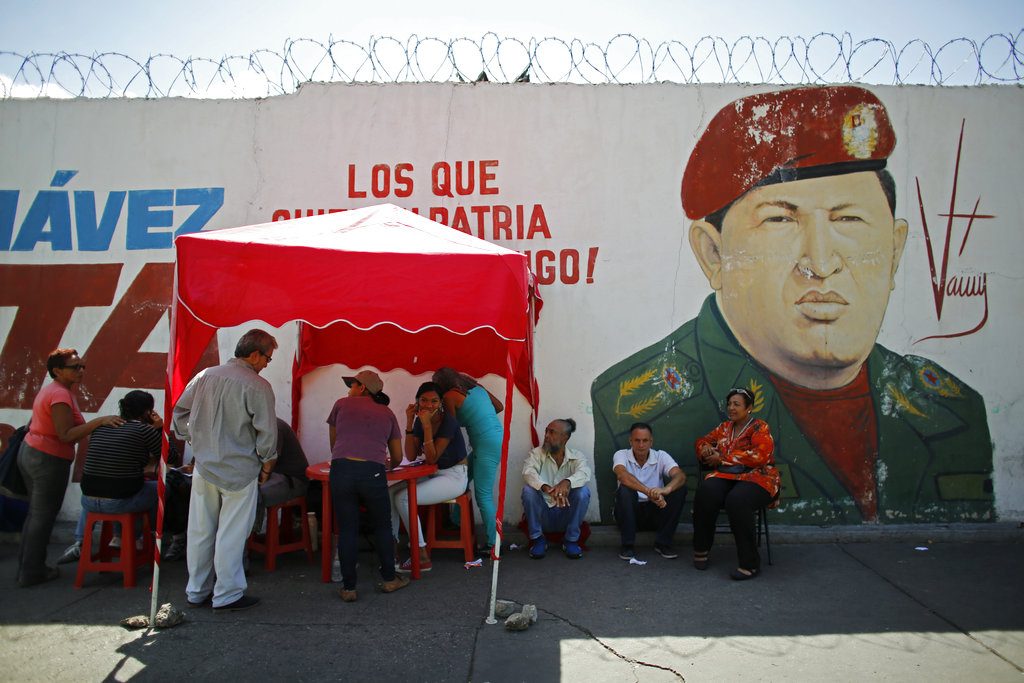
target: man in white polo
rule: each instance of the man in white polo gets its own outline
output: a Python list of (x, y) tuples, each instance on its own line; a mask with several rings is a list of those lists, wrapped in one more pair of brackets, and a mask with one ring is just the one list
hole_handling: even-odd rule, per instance
[(621, 537), (620, 559), (630, 560), (635, 557), (635, 535), (638, 528), (656, 530), (655, 551), (667, 560), (678, 557), (672, 546), (672, 540), (679, 522), (686, 497), (685, 474), (667, 452), (653, 449), (653, 429), (648, 423), (638, 422), (632, 425), (629, 432), (630, 449), (618, 450), (613, 457), (613, 470), (618, 482), (614, 510)]

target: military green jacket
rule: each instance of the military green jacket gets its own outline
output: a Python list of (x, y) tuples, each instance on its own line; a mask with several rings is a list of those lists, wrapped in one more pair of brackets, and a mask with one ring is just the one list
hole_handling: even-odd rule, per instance
[[(628, 428), (639, 420), (653, 425), (655, 447), (668, 451), (686, 472), (691, 489), (696, 479), (695, 440), (724, 420), (725, 396), (732, 387), (748, 388), (755, 395), (754, 414), (768, 422), (776, 443), (775, 457), (783, 482), (780, 508), (771, 514), (774, 522), (794, 524), (856, 524), (864, 521), (853, 499), (808, 441), (777, 394), (764, 369), (744, 351), (726, 325), (711, 294), (697, 316), (663, 340), (636, 353), (603, 372), (591, 386), (595, 432), (595, 471), (603, 521), (610, 521), (615, 485), (611, 462), (613, 452), (628, 447)], [(876, 344), (867, 361), (872, 398), (878, 427), (877, 494), (879, 523), (988, 521), (994, 518), (991, 478), (992, 447), (983, 400), (979, 394), (929, 360), (915, 356), (902, 356)]]

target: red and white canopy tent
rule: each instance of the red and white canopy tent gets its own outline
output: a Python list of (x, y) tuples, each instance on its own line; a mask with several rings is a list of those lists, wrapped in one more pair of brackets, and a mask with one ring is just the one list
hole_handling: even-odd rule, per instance
[[(506, 377), (504, 425), (497, 519), (500, 540), (514, 385), (536, 411), (539, 396), (533, 373), (533, 327), (541, 305), (524, 255), (451, 229), (390, 204), (345, 212), (181, 236), (175, 240), (177, 256), (168, 366), (167, 415), (184, 389), (217, 329), (259, 320), (277, 328), (292, 320), (299, 322), (299, 343), (293, 369), (293, 426), (301, 397), (301, 376), (318, 367), (339, 363), (355, 369), (369, 364), (384, 372), (400, 368), (419, 375), (447, 365), (476, 377), (494, 373)], [(155, 617), (158, 589), (160, 540), (158, 536), (151, 619)], [(490, 618), (493, 614), (498, 564), (494, 562)], [(531, 439), (538, 440), (531, 418)]]

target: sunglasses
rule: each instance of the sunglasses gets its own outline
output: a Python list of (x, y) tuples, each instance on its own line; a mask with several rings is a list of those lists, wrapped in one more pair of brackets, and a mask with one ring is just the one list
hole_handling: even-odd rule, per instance
[(727, 393), (732, 394), (741, 394), (753, 400), (753, 396), (749, 390), (742, 388), (733, 388)]
[(272, 356), (266, 354), (261, 351), (261, 355), (265, 358), (268, 365), (272, 362)]
[(86, 370), (86, 363), (80, 363), (75, 365), (66, 365), (62, 367), (66, 369), (79, 370)]

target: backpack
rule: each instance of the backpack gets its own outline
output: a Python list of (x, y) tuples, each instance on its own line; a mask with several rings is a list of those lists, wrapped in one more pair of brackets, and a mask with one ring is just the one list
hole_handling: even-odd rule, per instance
[(8, 440), (6, 448), (0, 457), (0, 494), (8, 497), (27, 500), (28, 496), (28, 491), (17, 461), (19, 452), (23, 441), (28, 431), (28, 425), (15, 429)]

